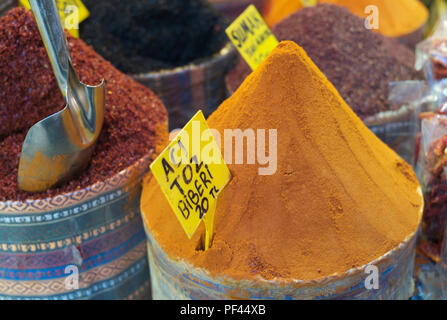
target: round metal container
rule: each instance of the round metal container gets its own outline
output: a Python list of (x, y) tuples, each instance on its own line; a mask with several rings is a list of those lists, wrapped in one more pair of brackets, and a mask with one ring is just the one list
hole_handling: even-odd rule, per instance
[(18, 5), (17, 0), (3, 0), (1, 1), (0, 2), (0, 16), (2, 16), (6, 14), (9, 10), (17, 6)]
[(80, 299), (144, 299), (150, 296), (145, 234), (140, 216), (139, 203), (141, 188), (141, 177), (146, 172), (152, 156), (147, 155), (132, 166), (120, 172), (106, 181), (97, 183), (87, 188), (43, 200), (32, 200), (17, 202), (0, 202), (0, 299), (49, 299), (53, 300)]
[(394, 111), (386, 111), (363, 120), (364, 124), (386, 144), (410, 164), (414, 164), (415, 140), (419, 129), (419, 125), (416, 119), (417, 115), (416, 111), (410, 107), (406, 106), (402, 106), (401, 109)]
[[(412, 296), (414, 289), (414, 282), (413, 275), (414, 269), (415, 247), (417, 231), (408, 236), (406, 240), (389, 252), (367, 265), (350, 270), (343, 274), (335, 274), (326, 278), (309, 281), (294, 280), (282, 281), (278, 280), (268, 281), (263, 279), (239, 281), (228, 277), (213, 277), (205, 270), (195, 267), (183, 260), (174, 260), (167, 256), (145, 225), (148, 242), (148, 255), (151, 274), (151, 280), (152, 294), (154, 299), (275, 299), (287, 300), (296, 299), (302, 300), (319, 299), (408, 299)], [(369, 277), (366, 268), (371, 265), (377, 266), (379, 273), (379, 289), (367, 289), (365, 283)], [(419, 222), (422, 215), (422, 207), (419, 216)]]
[(206, 116), (212, 113), (217, 107), (227, 96), (225, 78), (230, 69), (234, 67), (237, 59), (237, 53), (232, 44), (228, 43), (218, 54), (197, 64), (193, 64), (173, 69), (135, 75), (129, 75), (139, 82), (148, 87), (162, 100), (168, 111), (170, 129), (182, 128), (200, 108)]

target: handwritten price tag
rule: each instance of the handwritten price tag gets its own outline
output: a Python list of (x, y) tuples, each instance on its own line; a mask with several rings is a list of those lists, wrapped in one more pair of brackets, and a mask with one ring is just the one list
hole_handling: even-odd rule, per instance
[[(79, 39), (79, 24), (83, 21), (89, 17), (89, 12), (81, 0), (55, 0), (62, 20), (62, 23), (65, 29), (68, 30), (71, 35)], [(19, 0), (19, 4), (29, 10), (30, 8), (29, 0)]]
[(278, 44), (278, 41), (271, 31), (254, 5), (250, 5), (226, 30), (228, 36), (234, 45), (235, 45), (242, 56), (253, 70), (257, 68)]
[(216, 205), (218, 195), (231, 179), (230, 172), (222, 157), (219, 146), (215, 142), (212, 132), (207, 125), (203, 114), (200, 110), (150, 166), (152, 172), (189, 239), (193, 236), (202, 220), (204, 220), (206, 230), (205, 251), (209, 248), (213, 232), (213, 224)]

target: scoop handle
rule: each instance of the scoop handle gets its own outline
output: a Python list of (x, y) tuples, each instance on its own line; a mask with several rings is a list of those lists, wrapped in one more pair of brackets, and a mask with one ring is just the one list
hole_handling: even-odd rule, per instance
[(44, 43), (57, 81), (60, 89), (65, 98), (67, 94), (68, 69), (72, 62), (69, 52), (67, 40), (64, 31), (57, 6), (55, 0), (30, 0), (30, 5)]

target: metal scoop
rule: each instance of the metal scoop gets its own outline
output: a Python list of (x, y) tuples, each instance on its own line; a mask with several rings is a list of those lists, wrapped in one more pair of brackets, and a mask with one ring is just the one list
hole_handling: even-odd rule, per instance
[(42, 192), (72, 178), (86, 168), (91, 157), (94, 147), (103, 125), (105, 101), (105, 86), (104, 81), (98, 86), (89, 86), (80, 82), (77, 74), (73, 67), (67, 43), (57, 7), (54, 0), (30, 0), (30, 5), (36, 20), (56, 77), (60, 89), (66, 100), (66, 105), (63, 110), (44, 119), (31, 127), (25, 139), (22, 149), (18, 173), (18, 184), (20, 189), (29, 192)]

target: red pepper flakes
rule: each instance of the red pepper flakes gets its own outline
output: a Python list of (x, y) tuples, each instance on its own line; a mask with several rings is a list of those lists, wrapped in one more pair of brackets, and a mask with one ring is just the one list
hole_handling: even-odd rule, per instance
[[(447, 165), (447, 135), (444, 135), (439, 138), (431, 142), (428, 148), (427, 153), (422, 162), (424, 186), (424, 198), (425, 202), (422, 226), (424, 235), (433, 245), (438, 245), (442, 242), (447, 221), (447, 181), (444, 169)], [(437, 116), (433, 113), (427, 113), (420, 116), (421, 119), (428, 119)], [(440, 119), (439, 125), (447, 128), (447, 120)]]
[(0, 19), (0, 175), (0, 201), (13, 200), (40, 199), (83, 188), (111, 177), (134, 163), (150, 151), (155, 146), (155, 128), (157, 124), (167, 122), (167, 113), (162, 103), (150, 90), (129, 78), (117, 70), (82, 41), (67, 35), (74, 66), (78, 72), (82, 82), (92, 85), (98, 84), (103, 77), (106, 81), (107, 96), (104, 126), (88, 169), (77, 178), (47, 192), (30, 194), (17, 189), (17, 174), (21, 148), (27, 131), (36, 122), (62, 109), (65, 104), (54, 77), (50, 63), (32, 14), (21, 8), (16, 8)]

